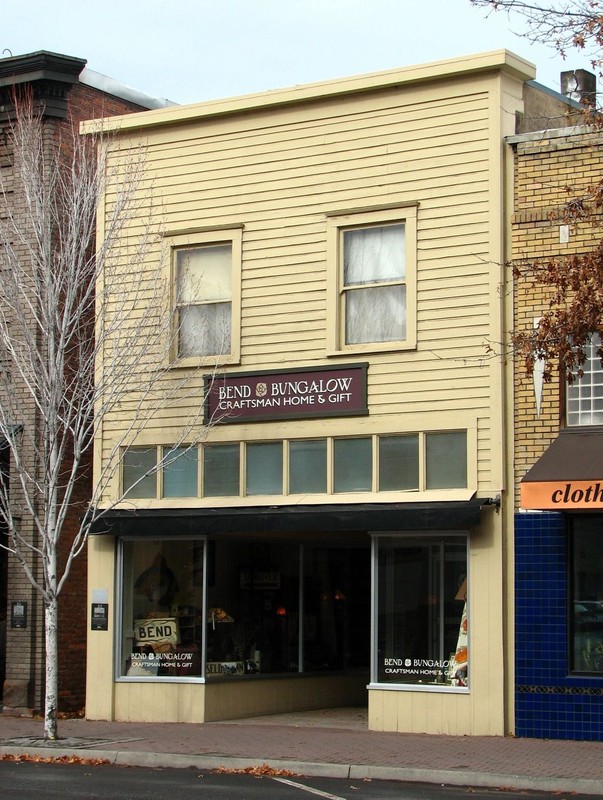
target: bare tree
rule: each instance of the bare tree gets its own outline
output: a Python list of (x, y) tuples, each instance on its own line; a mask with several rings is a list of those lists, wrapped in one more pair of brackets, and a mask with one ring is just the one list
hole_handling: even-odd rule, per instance
[[(49, 138), (41, 117), (30, 100), (16, 101), (16, 120), (9, 128), (9, 144), (14, 160), (11, 186), (0, 183), (0, 437), (9, 449), (11, 463), (8, 479), (0, 483), (0, 519), (7, 528), (6, 546), (43, 600), (45, 645), (45, 739), (56, 739), (58, 690), (57, 616), (58, 600), (74, 559), (83, 549), (92, 526), (116, 501), (116, 492), (107, 491), (118, 472), (124, 446), (130, 445), (148, 424), (158, 400), (184, 393), (192, 375), (176, 381), (166, 379), (175, 332), (167, 275), (161, 256), (161, 238), (150, 222), (142, 228), (132, 223), (138, 203), (149, 200), (153, 188), (143, 184), (144, 151), (127, 149), (116, 157), (117, 140), (108, 140), (102, 133), (80, 136), (77, 131)], [(127, 420), (124, 431), (104, 455), (87, 507), (78, 507), (74, 493), (83, 470), (90, 467), (94, 437), (108, 415), (118, 413)], [(59, 544), (69, 515), (78, 512), (78, 528), (71, 541), (63, 541), (64, 563), (59, 563)], [(203, 428), (195, 418), (182, 433), (178, 443), (191, 444)], [(94, 240), (100, 201), (104, 202), (99, 242)], [(27, 532), (24, 519), (33, 524), (33, 531)], [(145, 308), (144, 326), (139, 316)]]
[[(520, 281), (527, 287), (544, 289), (546, 300), (545, 306), (536, 326), (524, 331), (513, 331), (511, 341), (515, 355), (522, 359), (527, 373), (531, 375), (537, 362), (543, 369), (544, 381), (551, 381), (553, 374), (552, 363), (570, 384), (581, 375), (592, 333), (603, 330), (603, 241), (601, 237), (601, 224), (603, 209), (603, 180), (594, 172), (591, 185), (579, 187), (571, 183), (557, 188), (568, 199), (551, 217), (551, 224), (580, 225), (591, 232), (591, 244), (581, 252), (538, 259), (516, 261), (511, 264), (515, 281)], [(593, 0), (470, 0), (472, 5), (494, 11), (506, 11), (512, 19), (516, 14), (526, 26), (523, 36), (531, 42), (550, 46), (565, 58), (570, 50), (574, 49), (586, 55), (592, 68), (599, 76), (603, 76), (603, 1)], [(603, 118), (596, 108), (596, 97), (589, 96), (581, 120), (587, 130), (600, 131)], [(603, 365), (603, 347), (597, 347), (596, 352)]]
[(570, 49), (579, 49), (590, 59), (591, 67), (600, 73), (602, 64), (603, 30), (603, 3), (598, 0), (559, 0), (555, 1), (523, 0), (470, 0), (472, 5), (496, 11), (505, 11), (511, 15), (516, 15), (522, 19), (526, 27), (522, 34), (528, 41), (553, 47), (564, 58)]

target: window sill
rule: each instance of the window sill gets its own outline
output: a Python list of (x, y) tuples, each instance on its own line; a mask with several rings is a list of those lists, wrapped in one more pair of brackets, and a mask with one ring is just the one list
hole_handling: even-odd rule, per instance
[(408, 684), (370, 683), (368, 686), (368, 691), (392, 691), (415, 692), (432, 692), (439, 693), (470, 694), (470, 687), (453, 686), (442, 684)]
[(173, 370), (193, 369), (214, 370), (227, 365), (240, 365), (241, 361), (239, 354), (232, 354), (234, 355), (214, 356), (176, 359), (170, 363), (168, 369)]
[(325, 354), (328, 358), (348, 357), (356, 355), (373, 355), (411, 351), (417, 349), (416, 341), (407, 340), (403, 341), (382, 343), (368, 343), (360, 345), (354, 345), (346, 347), (343, 349), (328, 349)]

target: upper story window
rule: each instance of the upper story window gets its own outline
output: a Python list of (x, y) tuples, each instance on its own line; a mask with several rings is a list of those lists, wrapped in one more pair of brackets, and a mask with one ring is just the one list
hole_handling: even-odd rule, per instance
[(414, 347), (416, 343), (415, 316), (416, 277), (415, 273), (416, 223), (416, 206), (399, 208), (329, 216), (329, 253), (330, 309), (334, 317), (328, 333), (330, 351), (375, 351)]
[(232, 225), (219, 230), (195, 229), (186, 234), (175, 235), (169, 234), (173, 245), (173, 292), (175, 308), (175, 323), (177, 327), (175, 339), (175, 355), (180, 363), (196, 362), (207, 357), (228, 363), (238, 362), (240, 352), (240, 282), (242, 229), (240, 225)]
[(601, 339), (599, 334), (594, 333), (586, 349), (587, 358), (582, 368), (584, 374), (572, 384), (567, 386), (567, 400), (566, 417), (568, 426), (575, 426), (598, 425), (603, 424), (603, 369), (600, 358), (597, 354), (597, 350), (601, 347)]
[(231, 351), (232, 326), (232, 245), (228, 243), (191, 248), (184, 248), (176, 250), (176, 293), (178, 309), (178, 356), (182, 358), (220, 355)]

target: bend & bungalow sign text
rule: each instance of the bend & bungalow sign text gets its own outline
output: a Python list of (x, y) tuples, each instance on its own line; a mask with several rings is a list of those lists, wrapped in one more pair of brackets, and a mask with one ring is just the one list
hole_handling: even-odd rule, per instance
[(229, 423), (310, 417), (357, 415), (367, 415), (367, 363), (360, 363), (336, 367), (303, 368), (284, 371), (269, 371), (227, 374), (205, 379), (205, 422)]

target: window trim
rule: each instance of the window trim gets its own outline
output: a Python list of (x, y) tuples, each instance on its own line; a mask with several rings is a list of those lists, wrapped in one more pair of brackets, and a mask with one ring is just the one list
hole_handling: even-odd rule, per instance
[(466, 575), (467, 585), (466, 606), (469, 623), (468, 629), (469, 639), (469, 653), (472, 653), (471, 606), (471, 586), (470, 531), (431, 530), (427, 533), (418, 531), (398, 532), (391, 531), (383, 532), (370, 531), (371, 541), (371, 577), (372, 583), (371, 606), (371, 648), (370, 675), (368, 687), (369, 692), (375, 690), (381, 691), (471, 694), (471, 685), (461, 686), (434, 683), (408, 682), (380, 682), (379, 677), (379, 591), (380, 576), (379, 571), (379, 549), (383, 541), (389, 540), (398, 542), (411, 541), (419, 537), (425, 541), (431, 540), (443, 542), (464, 541), (466, 557)]
[[(564, 402), (564, 414), (566, 427), (575, 430), (579, 430), (589, 427), (601, 426), (601, 421), (590, 422), (570, 421), (570, 416), (579, 420), (582, 415), (587, 415), (593, 416), (603, 414), (603, 398), (596, 398), (594, 394), (594, 388), (597, 384), (593, 380), (596, 374), (603, 375), (603, 367), (596, 353), (597, 349), (603, 345), (603, 334), (593, 330), (585, 347), (586, 361), (584, 366), (589, 367), (582, 378), (577, 377), (571, 386), (565, 381)], [(579, 408), (574, 411), (570, 411), (570, 393), (574, 392), (578, 394), (571, 400), (580, 406), (581, 402), (580, 387), (584, 385), (590, 390), (586, 398), (590, 405), (589, 412), (583, 411)], [(590, 381), (586, 384), (582, 382), (588, 376)], [(597, 399), (601, 407), (597, 408)], [(594, 337), (598, 337), (599, 341), (596, 341)], [(594, 369), (589, 369), (591, 364)]]
[[(417, 216), (418, 202), (395, 205), (327, 213), (327, 323), (326, 340), (327, 356), (349, 355), (351, 353), (374, 353), (416, 349), (417, 343), (416, 317), (417, 227)], [(372, 342), (349, 345), (345, 343), (345, 316), (343, 302), (344, 293), (342, 256), (343, 250), (343, 233), (348, 230), (366, 227), (376, 227), (403, 223), (405, 227), (405, 266), (406, 274), (404, 284), (406, 288), (406, 338), (402, 340), (382, 342)]]
[[(124, 551), (126, 543), (142, 541), (143, 537), (131, 535), (117, 537), (116, 565), (115, 620), (113, 636), (114, 643), (113, 664), (113, 673), (115, 682), (122, 683), (185, 683), (206, 684), (205, 670), (207, 639), (207, 626), (203, 626), (201, 646), (201, 675), (181, 676), (161, 675), (132, 675), (122, 674), (122, 646), (124, 633), (123, 616), (125, 596), (124, 585), (125, 580), (124, 559)], [(206, 594), (208, 563), (208, 537), (204, 534), (190, 534), (188, 535), (178, 535), (174, 540), (197, 542), (203, 544), (202, 579), (202, 619), (207, 619), (207, 603)], [(159, 539), (165, 542), (166, 536), (157, 537), (152, 535), (143, 539)]]
[(178, 356), (178, 331), (174, 328), (171, 352), (171, 362), (173, 367), (198, 367), (209, 363), (213, 365), (230, 364), (239, 364), (241, 357), (241, 302), (242, 242), (243, 226), (240, 222), (229, 225), (212, 227), (194, 228), (180, 232), (174, 231), (164, 234), (169, 240), (170, 254), (169, 263), (170, 309), (174, 316), (174, 327), (177, 323), (176, 281), (176, 252), (186, 248), (190, 249), (213, 245), (230, 245), (232, 253), (231, 278), (231, 341), (230, 352), (217, 355), (182, 357)]
[[(430, 428), (399, 431), (386, 429), (355, 434), (332, 434), (318, 437), (315, 433), (297, 437), (263, 437), (243, 439), (205, 440), (192, 445), (184, 443), (178, 445), (188, 449), (197, 448), (197, 495), (192, 497), (184, 496), (165, 497), (163, 490), (163, 460), (174, 445), (130, 445), (147, 449), (157, 448), (157, 464), (155, 494), (149, 497), (125, 498), (125, 502), (152, 508), (191, 503), (203, 507), (209, 503), (216, 506), (261, 504), (267, 502), (273, 505), (282, 505), (293, 500), (317, 504), (326, 502), (335, 503), (366, 501), (370, 498), (377, 502), (416, 502), (438, 498), (449, 500), (465, 500), (478, 491), (477, 450), (477, 435), (475, 424), (465, 424), (435, 429)], [(448, 433), (466, 433), (466, 486), (427, 489), (426, 469), (426, 437), (431, 434), (443, 434)], [(418, 435), (418, 489), (379, 489), (379, 441), (385, 438)], [(365, 491), (335, 492), (334, 456), (335, 440), (366, 438), (371, 438), (372, 465), (371, 488)], [(311, 493), (295, 494), (290, 491), (289, 459), (291, 442), (315, 441), (326, 439), (326, 493)], [(247, 493), (247, 445), (277, 442), (282, 443), (282, 493), (274, 495), (251, 495)], [(239, 450), (239, 494), (215, 495), (204, 495), (205, 451), (213, 447), (236, 445)], [(123, 498), (124, 479), (122, 455), (120, 463), (120, 490)]]

